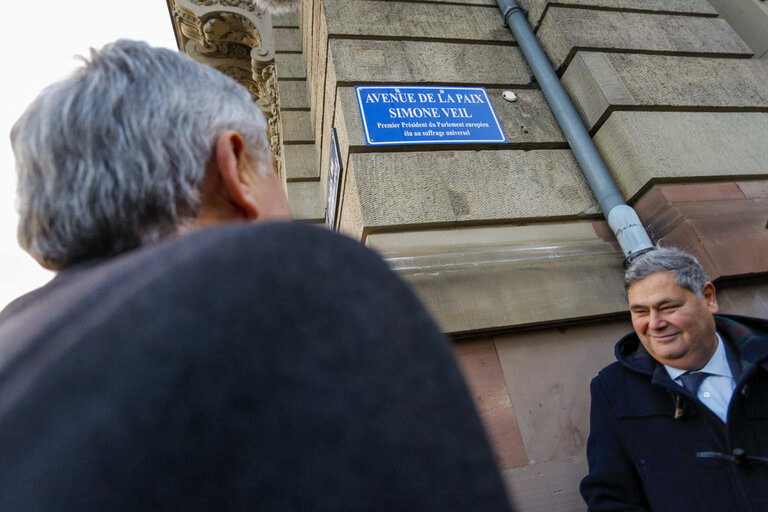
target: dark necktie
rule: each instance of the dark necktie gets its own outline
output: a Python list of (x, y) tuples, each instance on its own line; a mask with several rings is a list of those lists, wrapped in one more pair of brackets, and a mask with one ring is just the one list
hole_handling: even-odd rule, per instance
[(711, 374), (704, 372), (687, 372), (679, 376), (679, 378), (682, 382), (684, 388), (690, 391), (695, 395), (696, 395), (701, 384), (706, 377)]

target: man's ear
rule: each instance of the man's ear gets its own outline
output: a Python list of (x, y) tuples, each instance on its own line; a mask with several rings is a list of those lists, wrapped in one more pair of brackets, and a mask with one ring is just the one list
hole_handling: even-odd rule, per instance
[(215, 160), (222, 182), (231, 202), (241, 210), (246, 218), (252, 220), (257, 218), (259, 214), (259, 208), (253, 190), (254, 182), (251, 168), (245, 148), (245, 143), (242, 137), (237, 131), (227, 130), (217, 138), (215, 148)]
[(716, 295), (716, 291), (714, 286), (712, 282), (707, 282), (704, 287), (702, 294), (704, 300), (706, 304), (709, 311), (713, 314), (719, 313), (719, 306), (717, 302)]

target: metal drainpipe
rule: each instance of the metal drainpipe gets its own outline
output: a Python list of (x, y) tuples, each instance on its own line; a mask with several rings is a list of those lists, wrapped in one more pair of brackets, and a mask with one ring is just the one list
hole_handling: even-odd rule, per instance
[(581, 120), (526, 19), (525, 13), (515, 0), (497, 0), (497, 3), (527, 62), (538, 82), (601, 208), (623, 251), (628, 262), (643, 253), (654, 248), (634, 209), (626, 204)]

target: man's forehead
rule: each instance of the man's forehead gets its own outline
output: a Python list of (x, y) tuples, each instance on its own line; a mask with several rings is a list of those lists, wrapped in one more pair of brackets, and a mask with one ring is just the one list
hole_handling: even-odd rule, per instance
[(662, 302), (690, 292), (677, 284), (675, 276), (672, 272), (660, 271), (651, 274), (644, 278), (634, 282), (629, 287), (627, 291), (627, 295), (631, 302), (644, 302), (651, 301), (655, 303)]

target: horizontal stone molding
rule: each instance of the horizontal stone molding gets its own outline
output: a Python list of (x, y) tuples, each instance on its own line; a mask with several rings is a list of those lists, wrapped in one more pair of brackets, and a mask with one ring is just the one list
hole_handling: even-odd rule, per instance
[(623, 313), (626, 309), (621, 269), (622, 255), (611, 244), (600, 239), (588, 221), (557, 224), (474, 228), (369, 235), (365, 242), (379, 252), (396, 272), (410, 284), (435, 317), (445, 332), (455, 334), (499, 330)]
[(721, 56), (749, 58), (752, 54), (750, 49), (723, 19), (715, 18), (655, 14), (628, 12), (557, 8), (551, 7), (544, 18), (537, 34), (545, 50), (556, 69), (566, 66), (578, 50), (586, 50), (615, 52)]
[(599, 52), (578, 52), (563, 75), (562, 82), (572, 98), (577, 109), (589, 128), (598, 128), (612, 111), (623, 110), (768, 111), (768, 60), (628, 54), (611, 54)]
[(547, 10), (552, 7), (561, 7), (582, 8), (604, 10), (614, 10), (655, 13), (679, 14), (717, 17), (717, 11), (705, 0), (644, 0), (640, 1), (634, 0), (560, 0), (556, 1), (546, 0), (520, 0), (519, 4), (528, 11), (528, 17), (532, 25), (538, 26)]
[(644, 190), (656, 181), (687, 181), (747, 177), (761, 178), (768, 177), (768, 113), (734, 112), (628, 112), (620, 111), (612, 114), (595, 135), (594, 141), (625, 198), (633, 202)]

